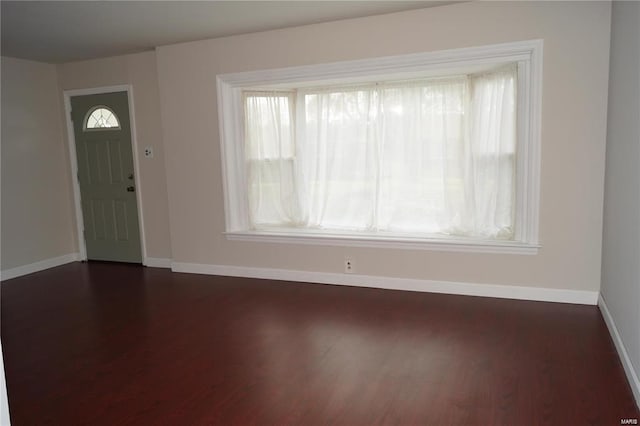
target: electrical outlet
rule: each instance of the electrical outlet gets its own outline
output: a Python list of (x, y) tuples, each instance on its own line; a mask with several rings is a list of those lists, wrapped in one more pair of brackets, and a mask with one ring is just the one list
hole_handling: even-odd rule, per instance
[(148, 146), (144, 148), (144, 156), (147, 158), (153, 158), (153, 148), (150, 146)]
[(349, 274), (354, 272), (354, 265), (352, 260), (348, 259), (346, 259), (344, 265), (344, 272)]

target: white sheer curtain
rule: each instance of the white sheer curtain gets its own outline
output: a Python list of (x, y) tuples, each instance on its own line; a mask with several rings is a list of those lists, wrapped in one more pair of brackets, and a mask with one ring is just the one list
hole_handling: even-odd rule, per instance
[(471, 234), (508, 240), (514, 236), (513, 220), (515, 204), (516, 119), (516, 95), (517, 69), (514, 65), (495, 72), (474, 76), (470, 80), (472, 86), (473, 96), (470, 107), (470, 131), (469, 142), (470, 156), (468, 170), (468, 203), (473, 213), (473, 221), (469, 221)]
[(381, 188), (379, 230), (428, 233), (451, 233), (452, 228), (460, 228), (461, 222), (468, 213), (464, 201), (463, 169), (465, 125), (465, 106), (468, 95), (468, 83), (465, 77), (422, 82), (387, 88), (382, 91), (385, 109), (383, 143), (383, 161), (381, 167)]
[(261, 225), (274, 225), (295, 223), (298, 216), (294, 171), (295, 150), (293, 132), (293, 123), (292, 94), (273, 92), (245, 92), (245, 152), (247, 163), (247, 169), (249, 220), (254, 227)]
[(516, 66), (480, 75), (384, 84), (370, 84), (352, 87), (298, 90), (295, 101), (289, 94), (256, 94), (246, 97), (246, 146), (248, 169), (250, 220), (255, 228), (278, 226), (325, 230), (405, 234), (435, 234), (510, 239), (513, 235), (515, 136), (515, 104)]
[(375, 88), (368, 87), (363, 89), (353, 88), (346, 90), (301, 92), (298, 97), (299, 102), (304, 102), (304, 110), (298, 115), (300, 147), (300, 165), (298, 177), (300, 182), (300, 194), (304, 223), (311, 228), (347, 230), (373, 230), (377, 199), (376, 182), (378, 178), (380, 155), (380, 96)]

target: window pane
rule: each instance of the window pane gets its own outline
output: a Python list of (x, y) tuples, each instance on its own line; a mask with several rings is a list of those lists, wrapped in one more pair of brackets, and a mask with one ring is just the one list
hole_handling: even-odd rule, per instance
[(87, 119), (85, 127), (87, 129), (114, 128), (120, 128), (120, 125), (116, 115), (113, 111), (105, 107), (98, 107), (93, 110)]
[(278, 94), (247, 93), (245, 97), (245, 151), (248, 173), (247, 178), (250, 222), (253, 226), (291, 224), (295, 222), (297, 216), (297, 202), (295, 198), (294, 157), (292, 114), (290, 96)]
[(378, 152), (378, 124), (376, 120), (380, 107), (379, 93), (371, 90), (352, 90), (354, 91), (308, 93), (304, 95), (305, 114), (304, 119), (304, 130), (300, 133), (303, 139), (299, 142), (301, 173), (303, 180), (300, 185), (305, 196), (303, 207), (307, 226), (315, 228), (361, 230), (372, 229), (374, 225)]
[[(254, 92), (245, 93), (245, 149), (248, 168), (248, 189), (251, 225), (255, 228), (270, 226), (292, 226), (312, 229), (449, 235), (507, 239), (513, 238), (516, 132), (516, 65), (486, 74), (356, 86), (298, 90), (295, 99), (293, 94)], [(294, 103), (298, 109), (294, 120)]]
[(290, 99), (288, 95), (284, 96), (275, 94), (269, 95), (250, 94), (246, 96), (245, 106), (246, 118), (245, 128), (246, 134), (245, 146), (247, 159), (265, 159), (292, 158), (294, 154), (292, 130), (292, 112), (290, 108)]
[(470, 172), (473, 182), (472, 191), (473, 208), (476, 218), (476, 234), (508, 239), (513, 237), (513, 225), (515, 194), (516, 113), (515, 97), (516, 85), (516, 68), (512, 67), (501, 71), (472, 77), (471, 121), (470, 125), (471, 139), (471, 157)]
[(250, 209), (250, 221), (254, 226), (263, 225), (279, 225), (293, 223), (296, 212), (296, 202), (294, 197), (293, 159), (277, 159), (275, 160), (255, 160), (249, 161), (248, 174)]
[(418, 83), (383, 90), (385, 112), (384, 117), (384, 159), (382, 163), (380, 201), (380, 229), (394, 231), (434, 233), (438, 232), (449, 233), (452, 228), (461, 228), (461, 222), (464, 217), (463, 151), (465, 122), (465, 102), (468, 86), (466, 78)]

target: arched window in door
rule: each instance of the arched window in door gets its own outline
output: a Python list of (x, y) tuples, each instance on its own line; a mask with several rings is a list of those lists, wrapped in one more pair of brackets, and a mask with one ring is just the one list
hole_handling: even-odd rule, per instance
[(90, 110), (87, 115), (84, 128), (86, 130), (120, 129), (120, 124), (116, 114), (112, 110), (105, 106), (97, 106)]

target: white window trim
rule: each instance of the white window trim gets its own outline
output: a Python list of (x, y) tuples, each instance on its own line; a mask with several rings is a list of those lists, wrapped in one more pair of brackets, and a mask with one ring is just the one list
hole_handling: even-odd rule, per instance
[[(418, 249), (491, 253), (536, 254), (540, 246), (538, 238), (539, 208), (541, 101), (542, 87), (542, 39), (388, 57), (217, 75), (218, 106), (226, 233), (227, 238), (231, 240), (323, 245)], [(515, 227), (516, 231), (515, 241), (483, 240), (452, 238), (423, 238), (381, 237), (370, 235), (355, 236), (332, 233), (306, 233), (295, 230), (272, 232), (249, 230), (248, 218), (232, 214), (233, 211), (248, 211), (248, 202), (242, 192), (233, 189), (246, 187), (242, 143), (244, 136), (242, 89), (280, 84), (285, 85), (322, 80), (362, 78), (371, 75), (443, 70), (451, 68), (479, 66), (497, 62), (518, 62), (518, 131)]]

